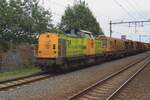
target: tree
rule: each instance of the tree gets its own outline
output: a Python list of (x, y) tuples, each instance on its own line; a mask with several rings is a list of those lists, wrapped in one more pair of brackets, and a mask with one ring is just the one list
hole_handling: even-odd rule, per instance
[(42, 32), (49, 31), (50, 31), (53, 25), (51, 24), (52, 20), (51, 17), (52, 17), (50, 12), (46, 10), (41, 6), (40, 6), (38, 2), (40, 0), (0, 0), (0, 40), (10, 43), (10, 42), (14, 44), (25, 43), (34, 43), (36, 40), (36, 35)]
[(93, 15), (92, 13), (85, 2), (85, 1), (83, 2), (78, 3), (80, 4), (76, 4), (72, 7), (69, 6), (65, 11), (65, 13), (62, 17), (60, 27), (63, 31), (67, 30), (76, 29), (80, 29), (89, 31), (93, 32), (94, 35), (103, 34), (102, 29), (101, 29), (99, 24), (96, 19)]
[(0, 0), (0, 39), (1, 41), (4, 37), (5, 39), (4, 32), (5, 30), (6, 32), (7, 26), (7, 14), (8, 10), (7, 12), (8, 8), (8, 4), (6, 0)]

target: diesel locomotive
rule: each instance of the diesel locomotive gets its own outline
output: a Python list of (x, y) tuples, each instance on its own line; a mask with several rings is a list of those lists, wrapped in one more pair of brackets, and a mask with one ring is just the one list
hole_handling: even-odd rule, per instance
[(127, 40), (123, 40), (115, 38), (110, 38), (103, 35), (101, 35), (94, 37), (91, 32), (81, 30), (77, 32), (72, 32), (69, 34), (48, 33), (43, 33), (39, 35), (37, 48), (36, 49), (36, 62), (41, 69), (45, 71), (63, 70), (68, 69), (76, 68), (81, 65), (87, 65), (99, 63), (99, 62), (108, 60), (125, 56), (131, 55), (148, 50), (149, 50), (150, 46), (150, 44), (135, 41)]

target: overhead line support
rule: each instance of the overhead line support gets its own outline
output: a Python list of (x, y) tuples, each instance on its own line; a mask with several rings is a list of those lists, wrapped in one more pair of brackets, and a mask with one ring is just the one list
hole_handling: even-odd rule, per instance
[(141, 23), (141, 27), (145, 26), (142, 24), (146, 23), (150, 23), (150, 20), (144, 21), (145, 20), (141, 21), (127, 21), (123, 22), (125, 21), (119, 22), (114, 22), (110, 21), (109, 26), (110, 24), (110, 39), (112, 36), (112, 25), (125, 24), (129, 24), (129, 27), (131, 27), (131, 24), (135, 24), (135, 34), (137, 31), (137, 27), (138, 23)]

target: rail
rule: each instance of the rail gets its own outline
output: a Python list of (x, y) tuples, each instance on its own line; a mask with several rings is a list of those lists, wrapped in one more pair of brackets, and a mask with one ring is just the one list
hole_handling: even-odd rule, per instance
[[(75, 94), (68, 98), (68, 100), (73, 100), (84, 99), (82, 100), (86, 99), (90, 100), (94, 99), (101, 100), (111, 100), (124, 86), (128, 83), (138, 74), (149, 64), (150, 60), (149, 61), (150, 57), (148, 56), (141, 60), (138, 60), (138, 61), (131, 64), (130, 64), (124, 68), (116, 72), (111, 74), (105, 78), (99, 81), (94, 84), (93, 84), (87, 88)], [(135, 72), (134, 74), (132, 73)]]

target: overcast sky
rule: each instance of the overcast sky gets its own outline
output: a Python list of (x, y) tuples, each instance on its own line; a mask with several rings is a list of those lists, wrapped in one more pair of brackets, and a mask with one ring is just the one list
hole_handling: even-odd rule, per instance
[[(150, 0), (85, 0), (91, 10), (102, 28), (105, 33), (105, 35), (109, 36), (109, 21), (111, 20), (114, 22), (124, 21), (143, 20), (149, 20), (150, 18)], [(149, 33), (150, 31), (150, 23), (147, 23), (143, 26), (145, 27), (138, 27), (137, 30), (136, 34), (135, 32), (135, 28), (133, 27), (127, 27), (129, 26), (128, 24), (122, 25), (117, 25), (113, 26), (113, 37), (115, 37), (120, 38), (122, 34), (127, 36), (127, 39), (138, 40), (139, 40), (139, 34), (144, 35), (150, 35)], [(53, 23), (57, 23), (60, 22), (61, 17), (64, 13), (65, 10), (68, 5), (70, 5), (72, 6), (75, 1), (78, 1), (76, 0), (41, 0), (40, 2), (43, 7), (50, 10), (53, 14)], [(149, 42), (149, 37), (143, 36), (142, 37), (142, 41)]]

